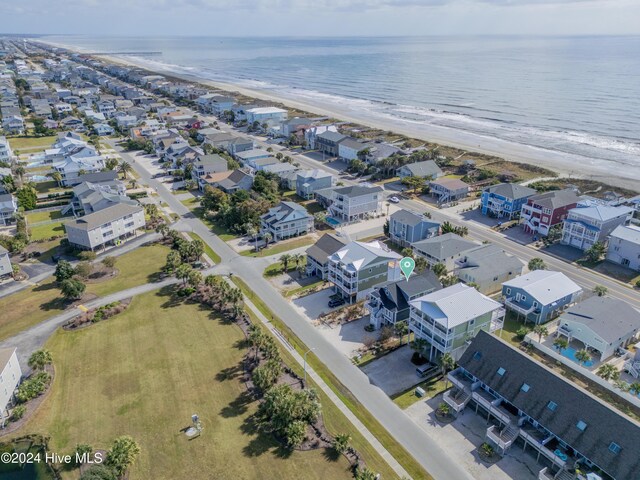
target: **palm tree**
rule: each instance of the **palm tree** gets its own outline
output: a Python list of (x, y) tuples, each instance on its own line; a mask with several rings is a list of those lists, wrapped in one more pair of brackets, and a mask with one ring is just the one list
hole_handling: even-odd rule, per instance
[(272, 239), (272, 235), (268, 232), (264, 235), (265, 246), (265, 250), (267, 248), (269, 244)]
[(546, 269), (546, 265), (543, 259), (541, 258), (536, 258), (538, 257), (531, 259), (528, 264), (528, 267), (530, 271), (540, 270), (544, 270)]
[(598, 368), (596, 374), (605, 380), (609, 381), (613, 380), (614, 382), (620, 378), (620, 373), (612, 364), (605, 363)]
[(451, 370), (455, 367), (455, 361), (450, 353), (446, 353), (439, 357), (438, 362), (442, 372), (442, 375), (445, 379), (445, 389), (448, 388), (448, 381), (447, 372)]
[(288, 265), (289, 263), (292, 259), (292, 255), (288, 254), (283, 254), (279, 259), (279, 260), (283, 265), (283, 270), (285, 274), (288, 270)]
[(441, 263), (436, 263), (438, 264), (433, 265), (432, 270), (433, 272), (436, 276), (441, 277), (447, 274), (447, 269), (445, 265)]
[(560, 353), (568, 347), (568, 340), (562, 337), (558, 337), (553, 343), (553, 345), (559, 352)]
[(62, 180), (62, 176), (60, 172), (56, 171), (50, 174), (49, 174), (52, 179), (53, 180), (59, 185), (61, 184)]
[(21, 184), (23, 183), (23, 179), (26, 172), (26, 170), (23, 165), (19, 165), (19, 166), (15, 168), (15, 174), (19, 177)]
[(176, 268), (175, 273), (176, 278), (181, 279), (183, 282), (183, 286), (186, 286), (187, 281), (193, 269), (192, 268), (189, 264), (183, 263)]
[(547, 336), (549, 332), (548, 331), (547, 327), (543, 325), (537, 325), (533, 328), (533, 332), (537, 334), (539, 338), (538, 343), (541, 343), (541, 340), (542, 336)]
[(296, 267), (297, 269), (300, 265), (300, 262), (303, 260), (304, 256), (305, 255), (299, 254), (296, 254), (292, 255), (292, 260), (295, 261)]
[(593, 291), (598, 297), (602, 297), (606, 295), (608, 291), (609, 290), (605, 287), (601, 285), (596, 285), (593, 290)]
[(420, 356), (424, 358), (423, 353), (428, 344), (428, 343), (425, 339), (421, 338), (417, 338), (412, 342), (411, 347), (414, 351), (418, 352)]
[(629, 390), (634, 392), (636, 395), (640, 394), (640, 382), (635, 382), (630, 384)]
[(575, 358), (583, 365), (590, 361), (592, 357), (591, 356), (586, 349), (581, 349), (575, 353)]
[(52, 363), (52, 357), (51, 352), (45, 349), (41, 349), (36, 351), (29, 356), (28, 364), (32, 369), (37, 370), (43, 370), (47, 364), (48, 365)]
[(257, 252), (258, 248), (257, 241), (258, 233), (257, 229), (251, 224), (249, 222), (245, 227), (246, 232), (247, 236), (254, 239), (255, 245), (255, 249)]
[(408, 332), (408, 325), (406, 321), (399, 321), (395, 323), (394, 328), (396, 334), (400, 339), (400, 346), (402, 346), (403, 338)]
[(415, 271), (418, 275), (427, 269), (429, 264), (425, 258), (421, 256), (417, 256), (415, 259)]
[(123, 178), (125, 178), (126, 180), (128, 173), (133, 170), (132, 169), (131, 165), (127, 162), (126, 161), (122, 161), (119, 166), (118, 171), (118, 172), (123, 174)]

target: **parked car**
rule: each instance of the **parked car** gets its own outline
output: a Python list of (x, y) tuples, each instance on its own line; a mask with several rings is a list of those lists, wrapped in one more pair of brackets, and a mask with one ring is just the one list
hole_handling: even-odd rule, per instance
[(388, 201), (395, 204), (400, 202), (399, 198), (396, 196), (392, 196), (388, 198)]
[(328, 306), (331, 308), (333, 308), (344, 304), (345, 302), (346, 301), (342, 298), (337, 298), (339, 299), (332, 299), (328, 302)]

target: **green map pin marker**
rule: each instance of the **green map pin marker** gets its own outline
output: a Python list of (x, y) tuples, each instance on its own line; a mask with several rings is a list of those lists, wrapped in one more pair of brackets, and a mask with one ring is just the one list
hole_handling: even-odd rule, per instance
[(410, 276), (414, 270), (415, 266), (415, 260), (410, 257), (405, 257), (400, 260), (400, 268), (406, 279), (408, 281)]

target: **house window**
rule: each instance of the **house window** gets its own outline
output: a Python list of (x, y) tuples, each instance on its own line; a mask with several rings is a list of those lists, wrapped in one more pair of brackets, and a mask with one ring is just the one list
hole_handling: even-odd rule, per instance
[(521, 387), (521, 391), (525, 392), (525, 393), (529, 391), (530, 387), (528, 384), (524, 383), (523, 384)]
[(508, 288), (507, 287), (506, 292), (507, 295), (511, 294), (511, 290), (512, 289)]
[(533, 307), (535, 308), (538, 307), (538, 302), (534, 301), (533, 303)]
[(480, 360), (482, 357), (482, 353), (480, 351), (476, 351), (473, 356), (473, 359), (478, 360)]
[(586, 429), (587, 425), (584, 421), (580, 420), (576, 425), (576, 426), (579, 430), (583, 431)]
[(497, 371), (497, 373), (499, 376), (503, 376), (505, 374), (506, 370), (504, 368), (500, 367)]
[(558, 405), (555, 402), (551, 401), (547, 404), (547, 408), (552, 411), (556, 411)]
[(524, 295), (522, 295), (521, 298), (522, 301), (526, 301), (526, 296)]
[(620, 453), (621, 449), (621, 447), (617, 444), (614, 442), (612, 442), (609, 446), (609, 450), (614, 453), (616, 454)]

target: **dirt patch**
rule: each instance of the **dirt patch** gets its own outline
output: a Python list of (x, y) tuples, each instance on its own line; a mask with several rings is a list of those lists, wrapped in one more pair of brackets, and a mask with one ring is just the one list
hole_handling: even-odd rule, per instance
[(110, 280), (115, 277), (120, 273), (118, 269), (113, 267), (107, 267), (100, 263), (94, 264), (92, 272), (88, 276), (84, 281), (88, 284), (95, 284), (100, 283), (104, 281)]

